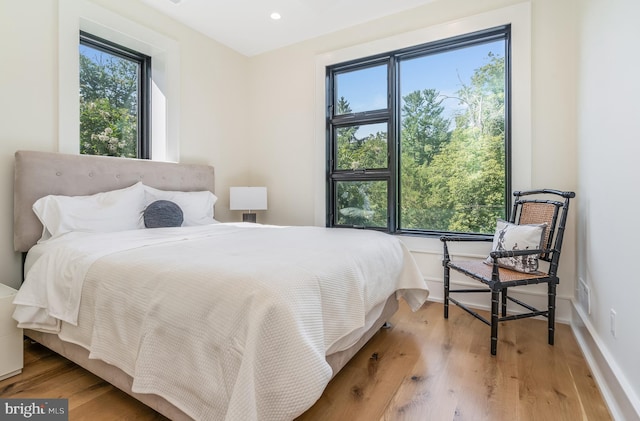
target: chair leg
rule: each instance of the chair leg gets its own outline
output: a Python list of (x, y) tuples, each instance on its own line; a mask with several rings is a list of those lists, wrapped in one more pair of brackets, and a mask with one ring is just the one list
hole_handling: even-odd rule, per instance
[(448, 320), (449, 300), (450, 277), (450, 269), (445, 261), (444, 266), (444, 318)]
[(549, 282), (548, 285), (548, 342), (550, 345), (554, 345), (555, 314), (556, 288), (557, 287), (555, 283)]
[(503, 288), (501, 292), (501, 308), (502, 310), (501, 314), (504, 318), (507, 314), (507, 297), (508, 293), (507, 288)]
[(491, 355), (496, 355), (497, 351), (498, 323), (498, 316), (499, 298), (500, 292), (492, 290), (491, 293)]

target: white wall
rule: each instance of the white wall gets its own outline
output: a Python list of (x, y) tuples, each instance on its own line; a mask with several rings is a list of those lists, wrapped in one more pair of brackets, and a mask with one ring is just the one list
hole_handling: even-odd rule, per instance
[[(453, 26), (450, 22), (519, 4), (527, 3), (517, 0), (449, 0), (434, 2), (417, 9), (375, 21), (255, 57), (250, 60), (250, 90), (252, 110), (252, 135), (251, 182), (255, 185), (266, 185), (269, 189), (269, 210), (262, 215), (264, 221), (277, 224), (322, 224), (324, 204), (324, 125), (316, 119), (318, 105), (321, 109), (326, 98), (314, 86), (322, 76), (316, 69), (316, 61), (341, 54), (346, 50), (369, 49), (369, 44), (381, 43), (393, 50), (394, 40), (406, 38), (406, 34), (428, 32), (430, 28)], [(531, 3), (531, 44), (529, 97), (531, 125), (513, 141), (522, 143), (520, 136), (529, 138), (528, 146), (515, 157), (516, 166), (514, 178), (521, 189), (546, 187), (575, 191), (577, 185), (577, 175), (575, 113), (575, 55), (577, 40), (576, 0), (536, 0)], [(576, 278), (575, 208), (569, 222), (560, 270), (561, 283), (559, 288), (558, 319), (567, 322), (571, 316), (570, 301), (573, 297)], [(431, 297), (436, 300), (442, 299), (441, 243), (436, 239), (405, 237), (405, 242), (410, 246), (432, 290)], [(529, 297), (537, 304), (544, 306), (546, 302), (546, 289), (540, 284)], [(489, 245), (460, 251), (478, 257), (488, 254)], [(489, 307), (485, 299), (479, 306)]]
[[(93, 0), (95, 4), (176, 41), (180, 52), (180, 91), (177, 100), (179, 104), (179, 160), (183, 162), (213, 164), (216, 168), (216, 190), (220, 199), (216, 209), (216, 216), (223, 220), (233, 217), (228, 210), (228, 185), (248, 183), (246, 169), (248, 162), (245, 152), (250, 139), (246, 132), (246, 117), (234, 111), (243, 109), (247, 102), (247, 58), (172, 20), (137, 1), (123, 0)], [(51, 0), (0, 1), (0, 123), (0, 265), (3, 269), (0, 282), (16, 287), (20, 284), (21, 270), (20, 255), (13, 252), (13, 153), (20, 149), (58, 151), (59, 138), (58, 77), (58, 1)]]
[[(578, 60), (578, 114), (579, 202), (578, 273), (591, 290), (591, 314), (587, 306), (579, 305), (577, 309), (578, 332), (587, 348), (588, 357), (601, 366), (600, 376), (611, 381), (611, 389), (604, 392), (617, 399), (620, 406), (615, 409), (620, 419), (640, 419), (640, 330), (638, 326), (640, 312), (637, 300), (640, 295), (640, 275), (634, 265), (640, 251), (638, 243), (639, 224), (637, 220), (640, 201), (638, 182), (640, 175), (638, 160), (640, 153), (640, 107), (637, 102), (640, 97), (640, 58), (638, 54), (640, 3), (636, 0), (583, 0), (580, 16), (580, 40)], [(616, 313), (615, 337), (610, 331), (610, 312), (612, 308)]]

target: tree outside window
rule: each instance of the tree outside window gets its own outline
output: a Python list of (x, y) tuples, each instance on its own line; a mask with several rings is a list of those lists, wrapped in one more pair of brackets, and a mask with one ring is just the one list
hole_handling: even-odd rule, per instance
[(496, 218), (505, 217), (508, 205), (510, 185), (509, 163), (508, 52), (509, 27), (507, 26), (334, 66), (328, 69), (330, 112), (328, 118), (328, 226), (359, 226), (403, 233), (427, 233), (460, 232), (478, 234), (494, 232)]
[(144, 55), (85, 33), (81, 33), (79, 50), (80, 56), (80, 153), (85, 154), (115, 156), (133, 158), (149, 158), (149, 109), (148, 90), (150, 75), (150, 57)]

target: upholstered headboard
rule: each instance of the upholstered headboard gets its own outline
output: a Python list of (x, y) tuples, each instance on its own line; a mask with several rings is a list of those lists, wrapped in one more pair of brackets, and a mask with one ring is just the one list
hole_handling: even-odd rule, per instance
[(32, 210), (33, 203), (38, 199), (50, 194), (71, 196), (84, 195), (128, 187), (140, 181), (149, 186), (164, 190), (197, 191), (208, 190), (214, 193), (214, 168), (208, 165), (182, 164), (123, 158), (30, 151), (16, 151), (15, 157), (14, 200), (14, 250), (22, 252), (26, 252), (37, 242), (42, 233), (42, 225)]

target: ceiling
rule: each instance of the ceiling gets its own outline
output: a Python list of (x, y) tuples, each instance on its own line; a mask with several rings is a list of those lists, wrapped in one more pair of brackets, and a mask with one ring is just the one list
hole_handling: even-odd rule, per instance
[[(144, 3), (246, 56), (252, 56), (382, 17), (420, 6), (436, 0), (140, 0)], [(274, 12), (281, 14), (281, 19), (275, 21), (269, 17)]]

